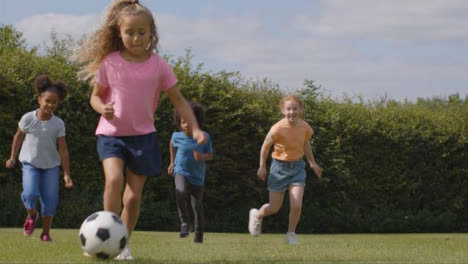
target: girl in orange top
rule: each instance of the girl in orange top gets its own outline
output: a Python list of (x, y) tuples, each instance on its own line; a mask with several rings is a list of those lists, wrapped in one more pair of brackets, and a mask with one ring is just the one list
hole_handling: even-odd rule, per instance
[(265, 204), (258, 210), (254, 208), (249, 211), (249, 232), (254, 236), (258, 236), (261, 232), (261, 225), (263, 217), (277, 213), (282, 205), (285, 191), (289, 190), (290, 209), (288, 230), (285, 241), (289, 244), (299, 244), (295, 232), (300, 217), (306, 177), (304, 155), (317, 176), (322, 178), (322, 169), (315, 161), (309, 140), (313, 134), (312, 128), (301, 118), (303, 107), (302, 101), (296, 96), (289, 95), (283, 98), (280, 103), (280, 108), (284, 118), (272, 126), (263, 143), (260, 154), (260, 164), (258, 172), (258, 177), (265, 182), (267, 173), (265, 163), (272, 144), (274, 146), (274, 150), (272, 154), (272, 161), (268, 178), (269, 202)]

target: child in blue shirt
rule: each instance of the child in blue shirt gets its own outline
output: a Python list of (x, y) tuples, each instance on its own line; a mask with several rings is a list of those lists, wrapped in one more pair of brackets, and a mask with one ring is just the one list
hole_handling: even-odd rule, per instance
[[(191, 128), (186, 121), (176, 112), (174, 114), (174, 121), (176, 125), (181, 131), (173, 133), (170, 143), (170, 164), (168, 168), (168, 174), (174, 176), (176, 192), (176, 200), (179, 216), (181, 223), (180, 238), (189, 236), (189, 215), (187, 201), (188, 194), (190, 195), (192, 207), (194, 214), (194, 229), (195, 233), (194, 242), (199, 243), (203, 242), (204, 219), (203, 206), (203, 189), (205, 174), (205, 161), (213, 159), (211, 137), (206, 133), (207, 142), (203, 145), (198, 145), (196, 141), (192, 138), (192, 133)], [(204, 119), (204, 108), (199, 104), (191, 101), (190, 105), (201, 129)]]

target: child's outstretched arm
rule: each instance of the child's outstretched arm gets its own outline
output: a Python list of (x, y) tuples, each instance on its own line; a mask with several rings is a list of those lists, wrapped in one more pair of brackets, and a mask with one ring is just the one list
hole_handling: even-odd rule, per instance
[(13, 168), (16, 162), (17, 154), (19, 149), (22, 144), (24, 138), (24, 134), (19, 127), (18, 127), (17, 131), (14, 136), (14, 138), (12, 144), (10, 156), (8, 160), (6, 162), (6, 168)]
[(213, 153), (201, 153), (195, 150), (193, 152), (194, 157), (196, 161), (201, 161), (212, 160), (213, 158)]
[(199, 145), (205, 144), (207, 140), (205, 133), (200, 129), (197, 122), (192, 110), (190, 106), (176, 85), (166, 91), (169, 98), (171, 102), (174, 106), (176, 110), (184, 120), (186, 120), (192, 129), (192, 136)]
[(65, 187), (70, 189), (73, 185), (73, 183), (70, 176), (70, 169), (69, 154), (66, 142), (65, 137), (59, 137), (58, 140), (58, 148), (61, 161), (61, 165), (64, 173), (64, 179)]
[(175, 155), (177, 150), (174, 146), (172, 140), (170, 140), (170, 148), (169, 146), (170, 154), (170, 164), (168, 168), (168, 174), (173, 176), (174, 167)]
[(262, 145), (260, 153), (260, 161), (259, 168), (257, 174), (257, 176), (263, 181), (267, 180), (266, 179), (266, 160), (271, 147), (273, 144), (273, 136), (271, 130), (270, 131), (267, 135)]
[(314, 171), (318, 178), (321, 178), (323, 169), (317, 164), (314, 158), (314, 157), (310, 143), (307, 139), (304, 145), (304, 153), (308, 161), (310, 166)]
[(104, 90), (102, 86), (96, 83), (93, 88), (93, 90), (90, 97), (90, 103), (94, 110), (105, 117), (105, 118), (109, 120), (113, 118), (114, 116), (114, 109), (113, 107), (114, 103), (113, 101), (109, 103), (105, 104), (102, 100), (102, 95)]

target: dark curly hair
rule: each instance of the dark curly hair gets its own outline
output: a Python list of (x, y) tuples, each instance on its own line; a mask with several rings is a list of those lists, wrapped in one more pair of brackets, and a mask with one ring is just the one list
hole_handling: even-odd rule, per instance
[(34, 88), (38, 96), (47, 91), (53, 92), (57, 94), (60, 100), (61, 101), (62, 101), (66, 98), (67, 94), (66, 86), (67, 86), (63, 81), (57, 80), (55, 81), (51, 79), (48, 75), (39, 75), (35, 80), (34, 84)]
[[(204, 121), (205, 108), (200, 104), (196, 102), (192, 101), (188, 103), (189, 104), (194, 114), (198, 124), (200, 128), (202, 128)], [(180, 117), (179, 113), (175, 110), (174, 109), (173, 119), (174, 125), (180, 130), (181, 130), (180, 123)]]

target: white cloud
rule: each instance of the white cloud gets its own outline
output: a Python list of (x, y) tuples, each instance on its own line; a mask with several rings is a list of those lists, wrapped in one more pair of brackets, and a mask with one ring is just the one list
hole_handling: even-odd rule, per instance
[[(327, 0), (322, 2), (321, 13), (317, 16), (303, 16), (290, 17), (290, 23), (284, 24), (281, 30), (287, 32), (287, 38), (282, 34), (268, 33), (276, 31), (268, 30), (269, 25), (262, 19), (253, 15), (204, 18), (191, 18), (165, 14), (156, 15), (161, 40), (160, 49), (162, 53), (177, 56), (184, 55), (185, 48), (192, 48), (196, 60), (205, 63), (206, 70), (215, 71), (225, 70), (238, 71), (245, 77), (262, 79), (266, 77), (284, 88), (300, 88), (305, 79), (311, 79), (338, 97), (344, 93), (351, 95), (361, 95), (366, 98), (378, 98), (386, 95), (398, 99), (446, 95), (455, 93), (468, 94), (466, 71), (468, 60), (464, 50), (459, 52), (462, 59), (456, 62), (439, 63), (436, 57), (429, 61), (425, 61), (418, 57), (409, 57), (399, 53), (401, 48), (406, 48), (406, 53), (432, 43), (468, 41), (468, 2), (454, 0), (414, 1), (397, 0), (389, 1), (370, 0), (350, 1)], [(38, 44), (48, 40), (52, 29), (59, 35), (69, 34), (76, 40), (95, 29), (99, 22), (98, 15), (82, 16), (69, 16), (57, 14), (45, 14), (23, 19), (16, 26), (31, 43)], [(371, 54), (357, 48), (353, 44), (379, 45), (382, 40), (389, 43), (386, 48), (381, 48)], [(368, 44), (365, 40), (377, 40), (377, 43)], [(441, 50), (441, 58), (447, 50)]]
[(228, 63), (235, 63), (244, 62), (256, 54), (264, 50), (260, 50), (258, 45), (262, 40), (260, 35), (261, 31), (259, 22), (253, 19), (229, 17), (225, 18), (199, 19), (190, 19), (176, 16), (166, 15), (160, 15), (157, 19), (161, 37), (161, 44), (164, 49), (173, 50), (179, 50), (191, 47), (205, 54), (207, 58)]
[(44, 44), (49, 44), (51, 33), (55, 32), (59, 37), (70, 36), (75, 40), (79, 40), (86, 34), (88, 34), (97, 29), (97, 27), (100, 22), (98, 15), (80, 16), (75, 16), (51, 13), (48, 14), (36, 15), (35, 16), (27, 17), (19, 21), (15, 26), (20, 32), (22, 32), (28, 43), (35, 46)]
[(323, 7), (322, 12), (319, 16), (313, 17), (301, 15), (295, 18), (291, 23), (296, 29), (326, 37), (356, 37), (404, 42), (432, 40), (468, 40), (468, 2), (461, 0), (415, 0), (411, 1), (401, 0), (386, 1), (382, 0), (366, 0), (354, 1), (332, 0), (322, 0)]

